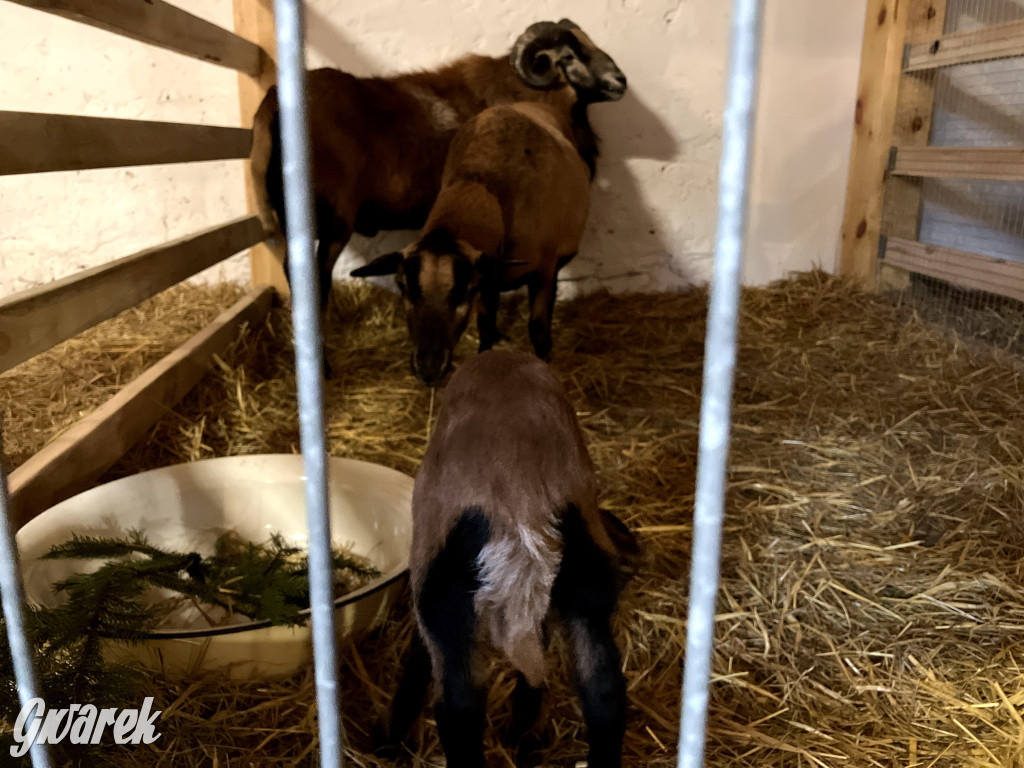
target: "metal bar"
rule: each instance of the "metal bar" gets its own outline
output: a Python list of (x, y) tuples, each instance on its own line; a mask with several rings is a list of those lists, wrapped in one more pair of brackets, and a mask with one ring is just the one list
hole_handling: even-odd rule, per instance
[[(24, 607), (25, 603), (23, 587), (18, 560), (17, 547), (9, 514), (9, 502), (6, 474), (0, 469), (0, 542), (0, 594), (10, 650), (16, 677), (19, 699), (23, 708), (33, 699), (40, 697), (41, 689), (34, 669), (30, 647), (27, 637)], [(33, 768), (48, 768), (52, 765), (47, 744), (33, 743), (29, 749)]]
[(330, 518), (328, 504), (327, 462), (322, 384), (322, 350), (320, 322), (318, 275), (314, 258), (310, 154), (305, 86), (306, 75), (303, 30), (303, 5), (301, 0), (275, 0), (276, 33), (278, 56), (278, 83), (288, 256), (295, 337), (301, 446), (306, 477), (307, 522), (309, 531), (309, 574), (321, 768), (340, 768), (343, 764), (343, 744), (336, 656), (332, 586)]
[(736, 356), (736, 340), (742, 259), (749, 197), (750, 157), (755, 117), (763, 14), (763, 0), (734, 0), (727, 102), (724, 119), (723, 146), (719, 177), (719, 206), (714, 277), (710, 295), (705, 350), (693, 540), (691, 551), (691, 575), (678, 768), (698, 768), (702, 765), (706, 730), (715, 611), (725, 497), (732, 389)]

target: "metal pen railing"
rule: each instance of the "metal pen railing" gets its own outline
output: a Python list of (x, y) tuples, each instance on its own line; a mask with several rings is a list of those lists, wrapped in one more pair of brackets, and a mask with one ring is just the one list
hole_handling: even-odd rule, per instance
[(300, 438), (305, 472), (313, 648), (320, 744), (320, 767), (339, 768), (343, 765), (343, 740), (335, 638), (331, 554), (331, 530), (328, 497), (328, 468), (322, 384), (323, 352), (319, 298), (318, 271), (315, 260), (310, 151), (307, 111), (303, 10), (302, 0), (275, 0), (276, 35), (278, 54), (278, 88), (288, 257), (296, 356)]
[[(32, 657), (32, 653), (26, 632), (24, 592), (16, 542), (11, 522), (7, 478), (5, 473), (0, 468), (0, 560), (0, 596), (11, 656), (16, 677), (19, 700), (24, 709), (32, 699), (40, 698), (41, 690)], [(48, 768), (52, 765), (48, 745), (33, 743), (29, 752), (33, 768)]]
[(741, 274), (748, 209), (751, 149), (755, 122), (763, 11), (763, 0), (734, 0), (727, 96), (719, 177), (717, 234), (713, 283), (711, 287), (705, 343), (694, 520), (691, 553), (690, 592), (678, 762), (679, 768), (699, 768), (703, 762), (710, 684), (715, 605), (718, 589), (720, 554), (725, 503), (732, 392), (735, 365)]

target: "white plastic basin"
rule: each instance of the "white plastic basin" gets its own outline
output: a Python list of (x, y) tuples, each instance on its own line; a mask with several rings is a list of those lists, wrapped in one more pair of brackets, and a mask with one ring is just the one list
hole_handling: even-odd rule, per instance
[[(51, 589), (53, 582), (99, 567), (99, 561), (39, 560), (52, 546), (68, 540), (72, 533), (97, 536), (122, 536), (132, 529), (142, 530), (153, 545), (185, 552), (212, 553), (215, 540), (228, 529), (247, 540), (265, 542), (273, 531), (282, 533), (287, 541), (303, 547), (307, 541), (302, 460), (296, 455), (254, 455), (211, 459), (149, 471), (96, 487), (50, 508), (25, 525), (17, 534), (27, 599), (45, 607), (58, 601)], [(368, 629), (380, 621), (403, 584), (411, 539), (412, 478), (389, 468), (356, 460), (332, 458), (330, 465), (330, 501), (333, 542), (367, 558), (383, 575), (335, 601), (335, 616), (339, 638)], [(130, 658), (174, 676), (227, 668), (234, 677), (289, 675), (311, 664), (311, 633), (309, 624), (295, 628), (251, 622), (216, 628), (171, 627), (154, 632), (148, 640), (133, 646), (110, 642), (107, 653), (114, 658)]]

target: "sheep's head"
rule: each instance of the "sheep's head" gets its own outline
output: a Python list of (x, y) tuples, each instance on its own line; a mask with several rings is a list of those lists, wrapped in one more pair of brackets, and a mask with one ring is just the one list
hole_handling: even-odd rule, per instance
[(432, 231), (402, 251), (385, 254), (350, 273), (356, 277), (379, 276), (393, 274), (403, 298), (409, 332), (414, 347), (411, 358), (412, 371), (425, 385), (434, 386), (442, 382), (451, 369), (454, 348), (467, 327), (472, 306), (482, 281), (490, 277), (497, 263), (445, 229)]
[(516, 41), (510, 54), (510, 63), (517, 76), (531, 88), (544, 89), (570, 84), (581, 98), (589, 102), (616, 101), (624, 95), (627, 85), (626, 77), (608, 54), (596, 46), (581, 28), (567, 18), (557, 22), (538, 22), (531, 25)]

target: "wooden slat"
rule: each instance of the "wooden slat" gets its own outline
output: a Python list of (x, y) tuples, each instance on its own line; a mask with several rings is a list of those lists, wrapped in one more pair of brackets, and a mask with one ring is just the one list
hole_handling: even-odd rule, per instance
[(937, 36), (911, 44), (903, 72), (915, 72), (949, 65), (971, 63), (1004, 58), (1024, 56), (1024, 21), (1015, 21), (970, 31), (959, 32), (943, 36)]
[(842, 235), (840, 272), (866, 282), (873, 280), (881, 223), (883, 196), (883, 182), (892, 140), (903, 45), (907, 22), (906, 3), (898, 0), (868, 0), (862, 49), (848, 183)]
[[(254, 115), (268, 90), (276, 82), (276, 43), (273, 10), (271, 0), (233, 0), (235, 32), (255, 42), (267, 53), (268, 61), (258, 78), (239, 77), (239, 100), (242, 125), (248, 127), (252, 125)], [(283, 268), (283, 243), (276, 246), (279, 252), (276, 256), (269, 244), (263, 243), (253, 247), (250, 252), (251, 281), (253, 285), (270, 285), (283, 294), (288, 294), (288, 284)], [(248, 211), (258, 213), (249, 164), (246, 160), (245, 177), (245, 186)]]
[(1024, 149), (1004, 148), (915, 147), (899, 147), (897, 151), (892, 173), (898, 175), (937, 178), (963, 178), (1016, 181), (1024, 181)]
[(240, 128), (102, 118), (73, 115), (0, 111), (0, 175), (79, 170), (98, 168), (244, 158), (248, 156), (251, 144), (251, 130)]
[(1018, 262), (897, 238), (887, 238), (884, 259), (887, 264), (892, 264), (912, 272), (937, 278), (964, 288), (979, 290), (1019, 300), (1024, 302), (1024, 262)]
[(259, 75), (264, 55), (258, 46), (214, 24), (161, 0), (10, 0), (17, 4), (47, 12), (198, 59), (240, 71), (254, 77)]
[(10, 475), (12, 518), (15, 526), (20, 526), (45, 509), (89, 487), (188, 392), (210, 368), (212, 356), (222, 352), (234, 341), (243, 325), (257, 322), (265, 315), (271, 304), (273, 292), (269, 287), (253, 291), (184, 344), (141, 375), (92, 413), (53, 440)]
[(265, 235), (258, 217), (247, 216), (73, 275), (0, 301), (0, 373), (97, 324), (244, 249), (262, 240)]

